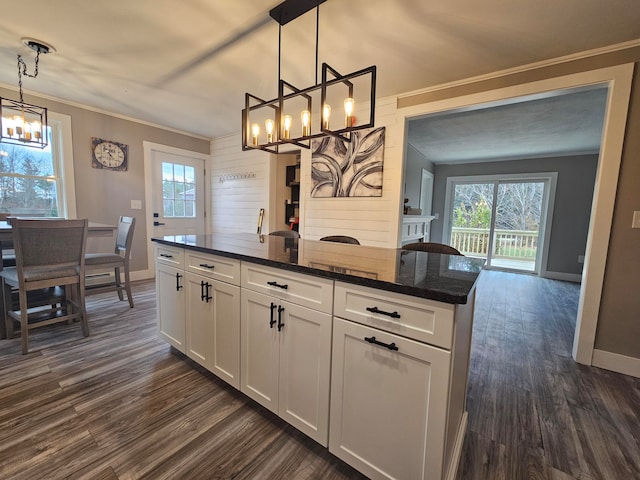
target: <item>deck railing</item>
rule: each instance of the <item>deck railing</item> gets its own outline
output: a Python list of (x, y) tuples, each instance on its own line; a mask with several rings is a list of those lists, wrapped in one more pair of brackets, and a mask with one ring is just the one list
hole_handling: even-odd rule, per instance
[[(531, 260), (535, 260), (539, 231), (494, 230), (494, 232), (495, 237), (493, 258), (497, 258)], [(452, 230), (450, 244), (466, 256), (474, 256), (487, 257), (488, 253), (489, 239), (489, 229), (475, 228), (465, 228), (453, 227)]]

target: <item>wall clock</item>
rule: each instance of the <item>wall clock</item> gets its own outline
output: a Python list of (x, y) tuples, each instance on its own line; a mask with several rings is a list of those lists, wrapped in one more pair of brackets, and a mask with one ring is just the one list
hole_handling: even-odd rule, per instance
[(95, 168), (122, 171), (126, 171), (128, 167), (128, 145), (113, 141), (92, 137), (92, 167)]

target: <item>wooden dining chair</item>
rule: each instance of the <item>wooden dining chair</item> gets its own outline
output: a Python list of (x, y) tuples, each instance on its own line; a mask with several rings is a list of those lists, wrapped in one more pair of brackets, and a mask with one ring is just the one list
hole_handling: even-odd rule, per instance
[[(13, 338), (13, 321), (20, 322), (22, 346), (22, 354), (28, 353), (28, 334), (30, 330), (55, 323), (79, 319), (84, 337), (89, 336), (89, 332), (84, 295), (84, 257), (88, 223), (87, 219), (75, 220), (53, 220), (13, 219), (12, 224), (12, 232), (17, 266), (3, 269), (0, 273), (3, 283), (3, 295), (7, 338)], [(64, 297), (56, 301), (49, 301), (46, 308), (40, 307), (34, 310), (28, 302), (30, 293), (46, 291), (58, 287), (64, 287)], [(19, 301), (16, 305), (11, 299), (11, 289), (4, 286), (17, 289)]]
[[(131, 291), (130, 266), (131, 249), (135, 225), (135, 217), (120, 216), (119, 218), (116, 236), (115, 248), (113, 253), (89, 253), (85, 255), (85, 267), (87, 272), (102, 270), (113, 269), (115, 278), (113, 283), (91, 286), (86, 286), (86, 293), (89, 294), (102, 292), (116, 289), (120, 301), (124, 301), (123, 294), (123, 290), (126, 291), (127, 296), (130, 307), (133, 308), (134, 304)], [(124, 270), (124, 284), (121, 280), (121, 269)]]
[(320, 241), (326, 241), (340, 243), (344, 243), (351, 244), (360, 245), (360, 242), (355, 238), (349, 236), (339, 235), (333, 235), (331, 236), (327, 236), (320, 238)]
[(421, 251), (425, 252), (438, 253), (453, 255), (462, 255), (457, 249), (451, 246), (444, 244), (433, 242), (417, 242), (401, 246), (403, 250)]

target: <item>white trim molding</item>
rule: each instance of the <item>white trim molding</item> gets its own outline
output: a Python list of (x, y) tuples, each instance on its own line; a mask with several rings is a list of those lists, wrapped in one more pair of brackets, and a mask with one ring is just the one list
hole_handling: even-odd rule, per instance
[(640, 378), (640, 359), (622, 355), (597, 349), (593, 349), (592, 365), (594, 366), (619, 373)]
[(545, 271), (540, 275), (545, 278), (572, 282), (577, 283), (581, 283), (582, 279), (582, 274), (577, 274), (561, 272)]

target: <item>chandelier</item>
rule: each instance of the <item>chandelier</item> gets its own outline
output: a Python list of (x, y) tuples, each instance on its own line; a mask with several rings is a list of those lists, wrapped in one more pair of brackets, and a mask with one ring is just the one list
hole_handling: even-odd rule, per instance
[(23, 75), (32, 78), (36, 78), (38, 74), (39, 60), (40, 54), (46, 54), (56, 51), (53, 47), (32, 39), (23, 39), (23, 43), (36, 52), (34, 74), (28, 74), (26, 64), (20, 55), (17, 56), (19, 95), (19, 101), (4, 98), (0, 97), (0, 143), (43, 148), (48, 145), (47, 108), (25, 103), (23, 99), (22, 79)]
[[(245, 93), (245, 106), (242, 112), (242, 150), (258, 149), (276, 154), (280, 145), (295, 145), (307, 149), (311, 147), (311, 139), (329, 135), (341, 138), (346, 141), (351, 141), (351, 132), (374, 126), (375, 107), (376, 65), (344, 75), (322, 62), (321, 81), (318, 82), (319, 5), (327, 0), (286, 0), (270, 11), (270, 15), (279, 25), (278, 52), (278, 96), (271, 100), (264, 100), (249, 93)], [(282, 26), (316, 7), (315, 84), (309, 87), (300, 89), (281, 78), (281, 62)], [(368, 115), (360, 122), (356, 117), (356, 99), (365, 100), (364, 104), (368, 106)], [(332, 108), (335, 113), (339, 107), (344, 107), (344, 116), (338, 119), (332, 118)]]

